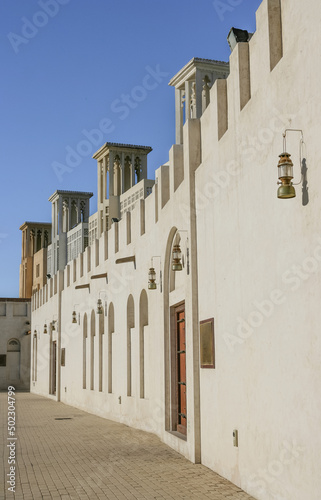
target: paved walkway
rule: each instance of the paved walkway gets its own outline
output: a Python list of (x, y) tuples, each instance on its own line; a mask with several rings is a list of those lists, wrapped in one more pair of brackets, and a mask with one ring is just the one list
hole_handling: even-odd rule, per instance
[[(16, 412), (17, 422), (15, 434), (16, 440), (8, 439), (7, 420), (8, 416), (7, 393), (0, 393), (1, 413), (1, 439), (3, 463), (0, 486), (0, 499), (35, 500), (63, 499), (158, 500), (206, 500), (249, 500), (253, 498), (228, 481), (201, 465), (194, 465), (161, 442), (156, 436), (92, 415), (69, 406), (28, 393), (17, 393), (16, 398)], [(6, 443), (16, 443), (11, 446), (11, 455), (16, 454), (16, 494), (8, 491), (9, 468), (8, 461), (10, 450)]]

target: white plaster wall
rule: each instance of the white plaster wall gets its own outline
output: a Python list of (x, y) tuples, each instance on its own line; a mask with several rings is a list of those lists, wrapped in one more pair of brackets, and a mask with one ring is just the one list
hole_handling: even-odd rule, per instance
[[(236, 51), (231, 56), (231, 73), (228, 80), (229, 129), (218, 144), (210, 132), (216, 128), (216, 110), (213, 102), (201, 119), (203, 163), (196, 172), (196, 186), (199, 191), (198, 238), (199, 305), (200, 320), (215, 317), (216, 370), (201, 370), (202, 462), (240, 486), (258, 499), (316, 500), (320, 498), (321, 437), (319, 432), (321, 399), (317, 388), (321, 373), (320, 362), (321, 343), (317, 327), (320, 323), (321, 247), (320, 208), (319, 123), (321, 96), (319, 79), (320, 41), (319, 26), (321, 7), (317, 1), (302, 3), (283, 0), (282, 5), (284, 56), (271, 73), (269, 69), (266, 11), (267, 3), (263, 2), (259, 9), (257, 31), (250, 42), (252, 98), (240, 113), (238, 105), (239, 78), (236, 69)], [(277, 157), (282, 151), (282, 132), (286, 127), (303, 129), (308, 171), (309, 204), (302, 206), (301, 186), (296, 187), (297, 197), (290, 200), (277, 200)], [(300, 176), (298, 157), (300, 134), (290, 134), (287, 149), (293, 156), (296, 181)], [(232, 433), (235, 428), (239, 433), (239, 448), (233, 447)], [(236, 161), (235, 175), (230, 174), (230, 161)]]
[[(66, 366), (58, 370), (61, 376), (56, 398), (66, 403), (156, 434), (165, 442), (191, 460), (199, 461), (198, 413), (200, 404), (201, 425), (201, 462), (233, 481), (260, 500), (319, 499), (320, 484), (318, 479), (321, 462), (319, 428), (321, 401), (318, 392), (321, 347), (318, 332), (319, 319), (321, 247), (318, 156), (320, 102), (319, 69), (319, 25), (321, 9), (316, 0), (308, 4), (282, 0), (283, 41), (284, 57), (270, 73), (266, 0), (257, 12), (257, 30), (250, 43), (250, 67), (251, 99), (240, 112), (238, 48), (231, 55), (231, 73), (227, 82), (228, 112), (228, 130), (218, 143), (214, 86), (211, 103), (201, 119), (202, 164), (196, 169), (197, 225), (197, 251), (193, 217), (193, 181), (199, 153), (198, 120), (191, 120), (184, 126), (184, 180), (174, 192), (175, 178), (180, 170), (180, 147), (171, 150), (169, 166), (165, 165), (156, 172), (157, 184), (145, 203), (145, 234), (140, 235), (140, 204), (131, 214), (131, 243), (127, 244), (126, 217), (118, 223), (119, 251), (115, 252), (116, 225), (108, 232), (108, 256), (106, 260), (105, 233), (99, 240), (97, 253), (95, 244), (76, 260), (77, 278), (67, 286), (66, 271), (57, 292), (41, 306), (38, 292), (34, 297), (33, 325), (42, 325), (55, 314), (61, 324), (56, 339), (66, 351)], [(174, 227), (182, 231), (181, 250), (191, 249), (190, 272), (176, 273), (176, 288), (168, 296), (168, 307), (186, 300), (188, 433), (186, 442), (166, 430), (168, 354), (166, 324), (170, 314), (162, 293), (146, 289), (151, 256), (160, 256), (163, 271), (168, 238)], [(277, 157), (282, 151), (282, 132), (285, 127), (304, 129), (308, 173), (309, 203), (303, 207), (300, 186), (294, 200), (277, 200)], [(108, 357), (108, 316), (104, 318), (103, 353), (103, 391), (98, 391), (98, 316), (95, 312), (95, 390), (89, 389), (90, 317), (99, 297), (115, 307), (115, 330), (113, 334), (113, 389), (110, 395), (107, 389)], [(200, 403), (198, 399), (198, 321), (214, 317), (215, 321), (216, 370), (200, 370)], [(147, 291), (149, 323), (145, 333), (146, 398), (139, 398), (139, 298), (143, 288)], [(127, 300), (131, 293), (135, 307), (135, 326), (132, 333), (133, 396), (127, 397)], [(45, 360), (32, 389), (36, 393), (49, 395), (49, 337), (40, 333), (38, 350)], [(83, 390), (83, 316), (88, 315), (87, 344), (87, 388)], [(289, 135), (288, 150), (292, 154), (298, 178), (298, 135)], [(136, 263), (115, 264), (116, 259), (135, 255)], [(301, 278), (294, 278), (294, 265), (306, 268)], [(233, 447), (232, 432), (236, 428), (239, 433), (239, 448)], [(80, 326), (71, 323), (73, 309), (80, 313)], [(107, 272), (109, 278), (90, 279)], [(160, 261), (156, 259), (153, 264), (158, 274)], [(91, 289), (74, 289), (89, 283)], [(80, 276), (81, 258), (85, 272)], [(246, 75), (242, 75), (242, 84), (246, 83)]]
[[(131, 213), (131, 243), (127, 244), (126, 217), (118, 223), (119, 241), (119, 251), (115, 254), (115, 224), (108, 232), (108, 259), (105, 260), (105, 234), (98, 240), (98, 253), (94, 245), (84, 253), (84, 275), (80, 277), (80, 257), (76, 258), (77, 278), (73, 283), (72, 274), (69, 287), (67, 284), (67, 268), (64, 273), (64, 283), (61, 295), (61, 348), (65, 348), (66, 365), (61, 367), (60, 400), (66, 403), (104, 417), (155, 433), (164, 441), (191, 460), (195, 460), (195, 451), (193, 366), (193, 346), (191, 274), (187, 275), (186, 266), (176, 277), (176, 288), (170, 295), (170, 306), (186, 300), (188, 428), (187, 441), (165, 430), (164, 376), (166, 355), (164, 349), (164, 292), (160, 292), (159, 275), (160, 265), (163, 271), (162, 286), (164, 287), (164, 263), (169, 234), (175, 227), (181, 231), (182, 252), (186, 253), (186, 239), (190, 231), (189, 222), (189, 182), (182, 183), (175, 192), (170, 191), (167, 177), (162, 182), (162, 169), (155, 172), (158, 179), (158, 222), (155, 224), (155, 191), (145, 199), (145, 234), (141, 235), (140, 222), (140, 204)], [(59, 316), (59, 279), (56, 293), (42, 305), (36, 306), (32, 317), (33, 325), (40, 325), (40, 334), (38, 343), (38, 380), (32, 383), (32, 392), (48, 396), (50, 370), (49, 353), (49, 336), (42, 333), (43, 324)], [(113, 303), (115, 314), (115, 330), (112, 336), (113, 341), (112, 364), (113, 381), (112, 394), (108, 393), (108, 314), (104, 318), (103, 351), (103, 389), (99, 392), (99, 316), (96, 312), (98, 297), (102, 299), (103, 306)], [(148, 299), (148, 325), (145, 329), (145, 397), (140, 399), (139, 370), (139, 301), (142, 290), (146, 290)], [(135, 327), (131, 329), (132, 349), (132, 395), (127, 397), (127, 301), (130, 293), (133, 297), (135, 310)], [(95, 310), (94, 365), (94, 389), (90, 390), (90, 357), (91, 311)], [(157, 275), (158, 288), (154, 291), (148, 291), (148, 272), (153, 256), (162, 257), (153, 259)], [(87, 313), (86, 376), (86, 389), (83, 389), (83, 321)], [(116, 259), (135, 255), (136, 262), (116, 264)], [(80, 314), (80, 324), (72, 324), (72, 310)], [(108, 272), (108, 284), (105, 277), (94, 279), (90, 278)], [(89, 284), (91, 288), (76, 289), (75, 286)], [(38, 303), (39, 292), (34, 295), (34, 304)], [(186, 177), (189, 170), (188, 161), (185, 167)], [(162, 202), (168, 198), (168, 202), (162, 208)], [(169, 321), (169, 309), (165, 312)], [(99, 265), (95, 256), (99, 254)], [(184, 205), (183, 211), (177, 208)], [(60, 399), (57, 391), (56, 399)]]

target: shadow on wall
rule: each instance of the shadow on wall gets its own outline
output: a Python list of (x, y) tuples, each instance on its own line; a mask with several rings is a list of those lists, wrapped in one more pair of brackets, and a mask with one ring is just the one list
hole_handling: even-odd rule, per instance
[(306, 160), (307, 159), (303, 158), (302, 163), (301, 173), (302, 177), (302, 205), (305, 206), (309, 203), (308, 184), (307, 175), (307, 171)]

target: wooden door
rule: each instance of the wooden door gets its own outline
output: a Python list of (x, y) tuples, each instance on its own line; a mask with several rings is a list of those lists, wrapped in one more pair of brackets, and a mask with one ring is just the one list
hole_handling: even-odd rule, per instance
[(177, 431), (186, 435), (187, 425), (186, 389), (186, 347), (185, 324), (185, 307), (184, 305), (177, 308), (175, 312), (176, 326), (176, 356), (177, 378)]

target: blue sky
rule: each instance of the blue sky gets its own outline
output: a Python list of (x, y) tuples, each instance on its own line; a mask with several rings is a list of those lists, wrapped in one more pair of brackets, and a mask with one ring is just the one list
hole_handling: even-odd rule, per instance
[[(96, 162), (90, 157), (105, 141), (147, 145), (154, 148), (149, 157), (148, 174), (153, 179), (155, 169), (168, 160), (168, 151), (175, 141), (174, 102), (174, 89), (167, 83), (193, 56), (228, 61), (230, 52), (226, 39), (229, 29), (233, 26), (255, 32), (255, 12), (262, 0), (163, 0), (157, 2), (153, 0), (2, 0), (0, 7), (0, 52), (2, 75), (0, 83), (1, 123), (0, 163), (1, 167), (0, 274), (0, 297), (19, 297), (19, 266), (21, 258), (21, 232), (18, 227), (25, 221), (51, 222), (51, 206), (47, 199), (57, 189), (92, 191), (91, 213), (96, 212)], [(137, 90), (146, 75), (156, 73), (158, 80), (149, 80), (151, 88), (144, 95)], [(92, 147), (85, 149), (86, 136), (94, 129), (99, 131), (91, 135)], [(123, 95), (130, 95), (133, 91), (137, 99), (122, 103)], [(77, 146), (81, 152), (76, 157)]]

